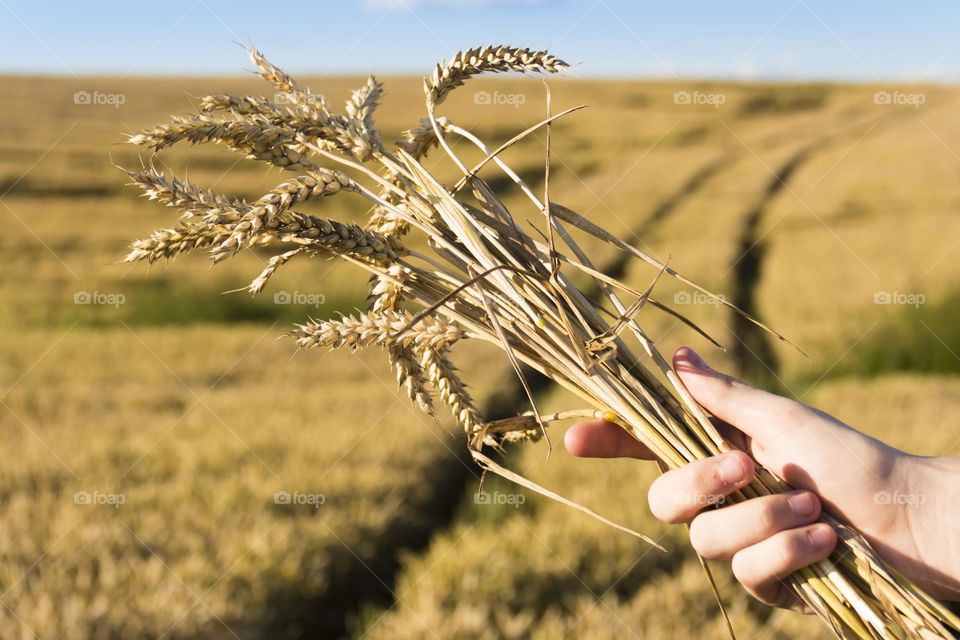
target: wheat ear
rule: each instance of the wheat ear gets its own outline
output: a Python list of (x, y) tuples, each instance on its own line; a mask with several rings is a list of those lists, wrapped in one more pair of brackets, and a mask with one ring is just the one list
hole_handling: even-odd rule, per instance
[(424, 82), (424, 88), (430, 102), (438, 106), (447, 96), (451, 90), (462, 85), (472, 76), (484, 73), (515, 72), (541, 72), (554, 73), (567, 69), (569, 65), (548, 52), (500, 45), (468, 49), (459, 52), (447, 62), (436, 65), (433, 74)]
[(311, 321), (297, 326), (290, 334), (301, 348), (313, 348), (323, 346), (356, 348), (374, 346), (384, 347), (394, 344), (407, 347), (416, 346), (433, 349), (445, 349), (467, 335), (459, 327), (442, 317), (425, 318), (413, 329), (398, 334), (411, 323), (413, 316), (406, 312), (389, 311), (380, 313), (365, 313), (358, 316), (348, 316), (338, 320)]

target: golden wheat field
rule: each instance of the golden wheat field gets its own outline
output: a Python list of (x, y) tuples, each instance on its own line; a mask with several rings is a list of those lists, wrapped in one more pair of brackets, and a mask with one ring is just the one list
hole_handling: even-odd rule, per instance
[[(252, 250), (213, 268), (198, 255), (148, 267), (120, 263), (129, 241), (174, 222), (171, 213), (142, 199), (113, 164), (137, 166), (139, 149), (123, 143), (127, 136), (193, 107), (198, 97), (216, 91), (256, 95), (265, 91), (256, 78), (62, 79), (6, 76), (0, 106), (0, 297), (0, 520), (0, 638), (725, 638), (728, 634), (683, 528), (662, 525), (634, 495), (655, 477), (656, 467), (627, 460), (582, 461), (544, 443), (508, 452), (505, 463), (532, 479), (668, 546), (667, 555), (571, 510), (488, 477), (479, 491), (479, 473), (451, 425), (424, 418), (396, 388), (390, 369), (378, 354), (299, 352), (283, 336), (293, 322), (363, 308), (364, 275), (332, 261), (291, 262), (256, 299), (241, 291), (271, 254)], [(819, 407), (896, 446), (920, 454), (960, 454), (960, 155), (959, 90), (947, 87), (594, 81), (551, 80), (554, 108), (590, 104), (553, 125), (551, 195), (755, 314), (801, 347), (807, 357), (740, 322), (714, 300), (665, 280), (656, 291), (728, 348), (722, 353), (678, 322), (645, 309), (638, 318), (665, 353), (689, 343), (725, 369)], [(479, 78), (442, 108), (489, 143), (501, 143), (544, 117), (544, 88), (538, 80)], [(154, 161), (197, 183), (252, 200), (277, 182), (279, 173), (216, 148), (183, 146)], [(719, 588), (741, 638), (828, 637), (818, 620), (755, 604), (718, 565)], [(490, 415), (508, 415), (528, 408), (506, 360), (494, 349), (475, 348), (456, 362)], [(423, 113), (419, 78), (391, 77), (378, 119), (385, 136), (395, 137)], [(595, 241), (584, 245), (596, 264), (642, 290), (657, 273)], [(542, 188), (544, 138), (535, 134), (506, 151), (505, 158), (529, 184)], [(362, 82), (359, 78), (303, 78), (337, 104)], [(360, 219), (363, 203), (343, 198), (307, 206), (343, 220)], [(541, 411), (569, 408), (566, 394), (543, 383), (536, 390)], [(447, 179), (457, 174), (435, 153), (425, 165)], [(892, 95), (923, 95), (923, 102), (884, 99)]]

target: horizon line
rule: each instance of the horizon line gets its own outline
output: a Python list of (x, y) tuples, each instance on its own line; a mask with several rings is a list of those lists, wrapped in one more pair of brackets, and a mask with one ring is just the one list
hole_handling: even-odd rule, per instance
[[(636, 82), (666, 84), (685, 83), (739, 84), (782, 84), (876, 86), (909, 85), (951, 87), (960, 85), (960, 79), (928, 78), (875, 78), (809, 77), (762, 75), (755, 77), (723, 77), (696, 75), (633, 75), (593, 73), (585, 76), (559, 75), (542, 76), (537, 74), (493, 75), (481, 76), (477, 79), (518, 80), (544, 77), (553, 82)], [(257, 78), (256, 73), (179, 73), (153, 72), (133, 74), (102, 72), (88, 72), (73, 74), (58, 72), (11, 70), (0, 69), (0, 77), (27, 79), (31, 78), (57, 80), (109, 79), (129, 80), (142, 79), (245, 79)], [(356, 71), (332, 74), (333, 73), (293, 71), (293, 74), (306, 79), (335, 79), (364, 78), (374, 74), (377, 78), (420, 79), (425, 77), (424, 73), (402, 72), (373, 73), (365, 71)]]

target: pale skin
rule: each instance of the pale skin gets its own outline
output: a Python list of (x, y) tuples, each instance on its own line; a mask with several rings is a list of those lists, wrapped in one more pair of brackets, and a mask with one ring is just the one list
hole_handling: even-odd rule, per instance
[[(647, 496), (652, 513), (666, 523), (689, 523), (691, 545), (707, 560), (730, 561), (735, 577), (754, 598), (773, 606), (807, 610), (781, 580), (796, 570), (829, 556), (838, 540), (831, 526), (817, 521), (823, 509), (842, 518), (864, 534), (882, 558), (936, 598), (960, 602), (960, 458), (914, 456), (884, 444), (809, 406), (756, 388), (710, 368), (693, 350), (681, 347), (674, 356), (674, 367), (689, 392), (713, 417), (722, 434), (745, 451), (731, 451), (666, 472), (651, 485)], [(622, 429), (603, 420), (576, 423), (565, 435), (565, 446), (574, 456), (655, 459), (649, 450)], [(711, 504), (751, 482), (756, 466), (751, 456), (797, 489), (786, 495), (764, 496), (718, 508)]]

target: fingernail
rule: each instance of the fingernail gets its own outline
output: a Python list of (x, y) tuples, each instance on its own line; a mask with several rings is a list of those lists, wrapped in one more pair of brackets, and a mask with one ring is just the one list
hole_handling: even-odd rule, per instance
[(805, 492), (789, 496), (787, 500), (790, 507), (797, 516), (809, 516), (814, 512), (815, 504), (813, 496), (809, 493)]
[(745, 476), (745, 471), (739, 457), (734, 455), (728, 455), (722, 458), (717, 469), (717, 472), (721, 480), (727, 484), (734, 484), (742, 480)]
[(823, 548), (829, 546), (833, 541), (833, 533), (828, 525), (821, 525), (811, 529), (808, 534), (811, 542), (816, 548)]
[(683, 362), (692, 368), (707, 371), (711, 369), (698, 353), (688, 347)]

